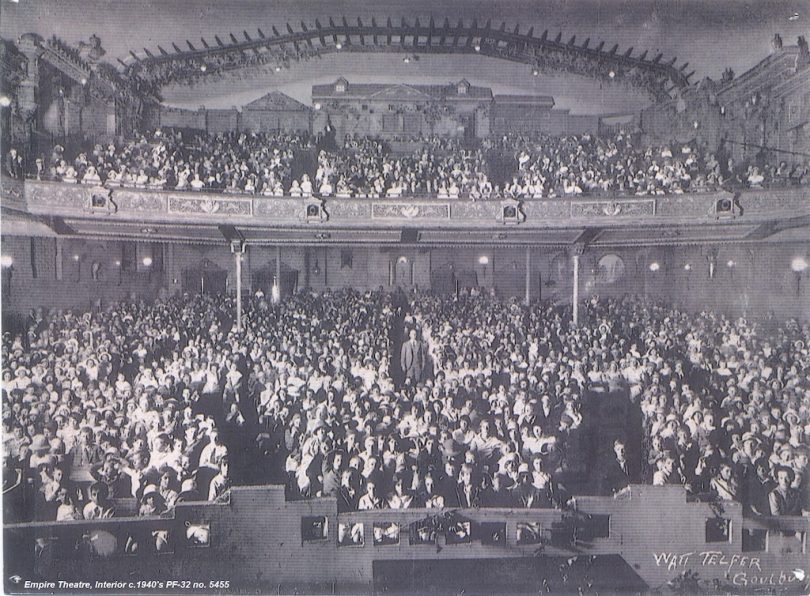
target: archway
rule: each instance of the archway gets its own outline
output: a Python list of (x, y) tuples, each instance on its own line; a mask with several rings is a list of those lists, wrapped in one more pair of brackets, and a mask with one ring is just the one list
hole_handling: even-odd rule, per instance
[[(254, 291), (261, 289), (266, 296), (271, 296), (273, 286), (276, 281), (276, 260), (272, 259), (265, 265), (252, 273), (252, 286)], [(281, 273), (279, 283), (279, 291), (281, 297), (285, 297), (290, 296), (296, 293), (298, 288), (299, 272), (298, 270), (293, 269), (282, 260), (281, 263)]]
[(227, 270), (224, 269), (207, 259), (203, 259), (198, 265), (182, 270), (182, 287), (184, 292), (191, 293), (214, 294), (224, 294), (227, 290)]

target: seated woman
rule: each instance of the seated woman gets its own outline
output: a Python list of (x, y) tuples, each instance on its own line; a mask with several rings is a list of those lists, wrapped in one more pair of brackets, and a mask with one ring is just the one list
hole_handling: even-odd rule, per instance
[(336, 196), (342, 198), (351, 198), (352, 194), (351, 190), (347, 181), (343, 176), (337, 182), (336, 192)]
[(82, 184), (97, 185), (101, 185), (101, 179), (97, 172), (96, 168), (90, 164), (82, 178)]
[(144, 169), (141, 169), (137, 174), (134, 181), (136, 188), (146, 188), (149, 181), (149, 177), (146, 173)]
[(73, 166), (67, 165), (62, 176), (62, 182), (69, 183), (73, 184), (77, 183), (77, 173)]
[(165, 513), (167, 509), (164, 497), (161, 494), (155, 485), (147, 485), (144, 489), (139, 510), (139, 516), (157, 516)]
[(307, 174), (303, 174), (300, 185), (301, 192), (302, 196), (308, 197), (312, 195), (313, 191), (313, 187), (308, 175)]
[(394, 477), (394, 490), (387, 498), (388, 507), (392, 509), (406, 509), (414, 506), (414, 498), (410, 491), (405, 489), (405, 478), (401, 474)]
[(177, 183), (174, 189), (181, 190), (185, 190), (189, 188), (189, 181), (190, 173), (189, 169), (186, 167), (178, 172), (177, 177)]
[(122, 185), (123, 173), (125, 166), (122, 166), (120, 171), (114, 168), (110, 169), (107, 174), (107, 177), (105, 182), (105, 186), (110, 187), (119, 187)]
[(713, 493), (721, 500), (739, 501), (739, 487), (730, 464), (724, 462), (719, 467), (719, 471), (710, 479), (710, 486)]
[(205, 186), (204, 181), (200, 178), (199, 172), (195, 172), (192, 180), (190, 184), (191, 189), (195, 191), (201, 191)]
[(398, 180), (394, 180), (391, 185), (385, 193), (387, 197), (398, 198), (402, 196), (402, 188)]

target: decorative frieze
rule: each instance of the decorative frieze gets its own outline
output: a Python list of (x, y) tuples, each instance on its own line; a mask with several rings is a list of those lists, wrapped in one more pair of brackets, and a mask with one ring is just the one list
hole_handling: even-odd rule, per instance
[(252, 204), (250, 199), (222, 198), (214, 198), (209, 195), (199, 197), (189, 196), (170, 196), (168, 202), (168, 210), (169, 214), (187, 215), (191, 214), (222, 217), (223, 216), (243, 216), (250, 217), (252, 213)]
[(607, 201), (570, 201), (570, 213), (571, 217), (603, 217), (654, 216), (656, 203), (655, 199), (636, 200), (624, 200), (619, 199)]
[(446, 203), (433, 202), (429, 203), (405, 202), (387, 202), (385, 203), (374, 203), (372, 206), (372, 219), (379, 219), (413, 220), (424, 219), (449, 219), (451, 215), (450, 210), (450, 205)]

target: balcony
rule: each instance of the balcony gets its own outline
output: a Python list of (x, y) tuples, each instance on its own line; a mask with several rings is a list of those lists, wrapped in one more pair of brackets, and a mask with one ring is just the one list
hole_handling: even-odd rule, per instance
[(405, 228), (418, 230), (417, 242), (426, 244), (453, 241), (453, 232), (466, 231), (471, 242), (529, 244), (567, 244), (577, 242), (588, 229), (588, 241), (594, 244), (674, 244), (694, 242), (760, 240), (792, 228), (806, 226), (810, 220), (810, 203), (806, 187), (766, 190), (745, 190), (733, 195), (726, 191), (659, 196), (628, 196), (480, 201), (427, 197), (388, 198), (280, 197), (101, 187), (30, 180), (24, 182), (2, 178), (2, 207), (44, 222), (59, 222), (60, 234), (101, 234), (157, 240), (222, 241), (217, 227), (228, 224), (239, 228), (249, 242), (265, 240), (270, 232), (297, 231), (289, 237), (276, 236), (283, 241), (401, 241), (398, 232)]

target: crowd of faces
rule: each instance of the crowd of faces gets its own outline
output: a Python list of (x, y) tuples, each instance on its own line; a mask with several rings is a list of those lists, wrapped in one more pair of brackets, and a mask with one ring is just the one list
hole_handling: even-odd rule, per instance
[[(773, 332), (710, 313), (690, 314), (638, 297), (586, 301), (580, 326), (572, 325), (570, 307), (522, 303), (471, 290), (455, 296), (415, 293), (405, 297), (378, 291), (302, 292), (275, 304), (260, 293), (248, 300), (242, 332), (232, 326), (233, 301), (227, 297), (181, 296), (149, 304), (130, 302), (89, 313), (33, 311), (26, 336), (4, 336), (4, 481), (28, 487), (37, 519), (90, 519), (115, 515), (117, 499), (137, 498), (141, 515), (161, 514), (180, 500), (214, 499), (230, 486), (228, 457), (221, 426), (245, 433), (257, 419), (255, 472), (262, 480), (285, 483), (288, 499), (335, 496), (340, 510), (428, 507), (569, 507), (578, 492), (616, 493), (636, 482), (683, 485), (692, 497), (738, 501), (755, 514), (797, 515), (808, 510), (807, 435), (810, 431), (809, 326), (790, 321)], [(624, 394), (639, 411), (642, 443), (634, 453), (620, 436), (611, 449), (596, 447), (584, 404)], [(421, 346), (419, 365), (405, 376), (397, 368), (402, 341)], [(80, 489), (76, 471), (91, 475), (91, 484)], [(617, 465), (627, 473), (605, 477)]]
[(121, 144), (97, 145), (70, 158), (58, 144), (48, 159), (38, 157), (31, 168), (26, 168), (20, 153), (12, 148), (4, 161), (7, 173), (17, 178), (25, 175), (71, 183), (152, 189), (190, 190), (272, 196), (375, 197), (432, 196), (442, 199), (468, 198), (473, 200), (548, 199), (586, 195), (621, 195), (652, 196), (747, 188), (758, 189), (795, 186), (810, 183), (809, 163), (759, 162), (739, 163), (719, 153), (708, 153), (692, 143), (651, 146), (642, 145), (635, 135), (622, 133), (607, 137), (585, 134), (564, 136), (512, 134), (484, 140), (478, 149), (466, 149), (461, 140), (432, 136), (409, 141), (406, 152), (392, 151), (390, 142), (369, 136), (347, 135), (337, 147), (328, 147), (306, 133), (264, 133), (234, 132), (211, 135), (188, 131), (158, 130)]
[(18, 504), (14, 515), (24, 519), (57, 520), (104, 518), (122, 514), (163, 514), (178, 502), (207, 500), (217, 498), (229, 485), (228, 451), (216, 422), (222, 419), (222, 395), (228, 386), (232, 349), (225, 334), (232, 306), (229, 300), (195, 297), (155, 303), (127, 302), (93, 312), (32, 310), (25, 334), (3, 335), (3, 381), (4, 487), (7, 500)]

